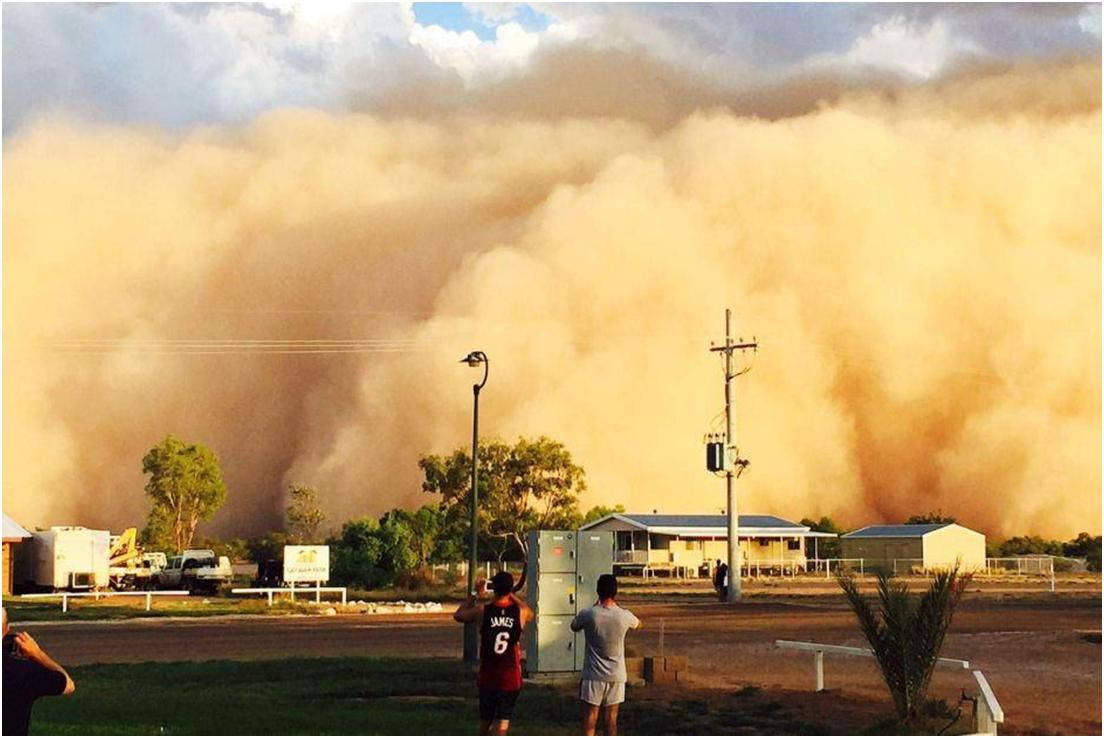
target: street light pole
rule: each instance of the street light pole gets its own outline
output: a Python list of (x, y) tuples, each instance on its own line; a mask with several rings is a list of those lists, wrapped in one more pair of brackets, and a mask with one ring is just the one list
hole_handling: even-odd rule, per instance
[[(484, 375), (481, 382), (473, 385), (473, 418), (470, 519), (471, 532), (467, 582), (469, 595), (475, 593), (475, 572), (478, 565), (477, 554), (478, 467), (478, 416), (480, 391), (486, 383), (489, 373), (489, 360), (483, 351), (473, 351), (461, 361), (472, 367), (484, 365)], [(478, 660), (479, 623), (469, 622), (464, 624), (463, 659), (466, 664), (475, 664)]]

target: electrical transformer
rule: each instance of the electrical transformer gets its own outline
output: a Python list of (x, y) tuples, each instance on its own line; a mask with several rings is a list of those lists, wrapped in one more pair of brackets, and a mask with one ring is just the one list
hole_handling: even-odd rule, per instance
[(614, 542), (613, 533), (609, 531), (531, 531), (528, 536), (529, 554), (527, 575), (528, 587), (528, 601), (536, 616), (526, 635), (526, 671), (529, 675), (572, 672), (582, 668), (584, 636), (571, 631), (570, 623), (577, 611), (592, 604), (596, 598), (596, 581), (601, 574), (612, 573)]

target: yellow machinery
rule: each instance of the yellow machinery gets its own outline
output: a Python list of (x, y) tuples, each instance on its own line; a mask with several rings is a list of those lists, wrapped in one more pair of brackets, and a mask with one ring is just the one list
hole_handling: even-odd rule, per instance
[[(157, 558), (155, 555), (145, 554), (137, 542), (137, 528), (127, 528), (120, 536), (113, 536), (108, 554), (110, 586), (115, 590), (132, 589), (148, 586), (152, 576), (161, 568), (156, 565)], [(165, 559), (163, 553), (159, 559)]]

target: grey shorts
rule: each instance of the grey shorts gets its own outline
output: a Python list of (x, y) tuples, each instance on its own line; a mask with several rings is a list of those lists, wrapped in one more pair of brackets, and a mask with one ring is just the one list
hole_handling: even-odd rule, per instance
[(606, 706), (619, 704), (625, 701), (625, 682), (607, 682), (583, 679), (580, 684), (580, 701), (596, 706)]

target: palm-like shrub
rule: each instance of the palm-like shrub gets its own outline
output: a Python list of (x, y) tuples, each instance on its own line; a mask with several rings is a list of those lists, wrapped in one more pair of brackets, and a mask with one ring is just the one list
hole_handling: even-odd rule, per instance
[(856, 580), (849, 574), (838, 575), (837, 580), (858, 620), (860, 628), (870, 645), (891, 695), (899, 718), (908, 723), (916, 721), (926, 695), (951, 619), (970, 576), (960, 574), (957, 564), (953, 569), (937, 573), (926, 592), (918, 597), (911, 596), (907, 585), (893, 580), (892, 575), (882, 571), (877, 574), (877, 612), (869, 599), (860, 592)]

